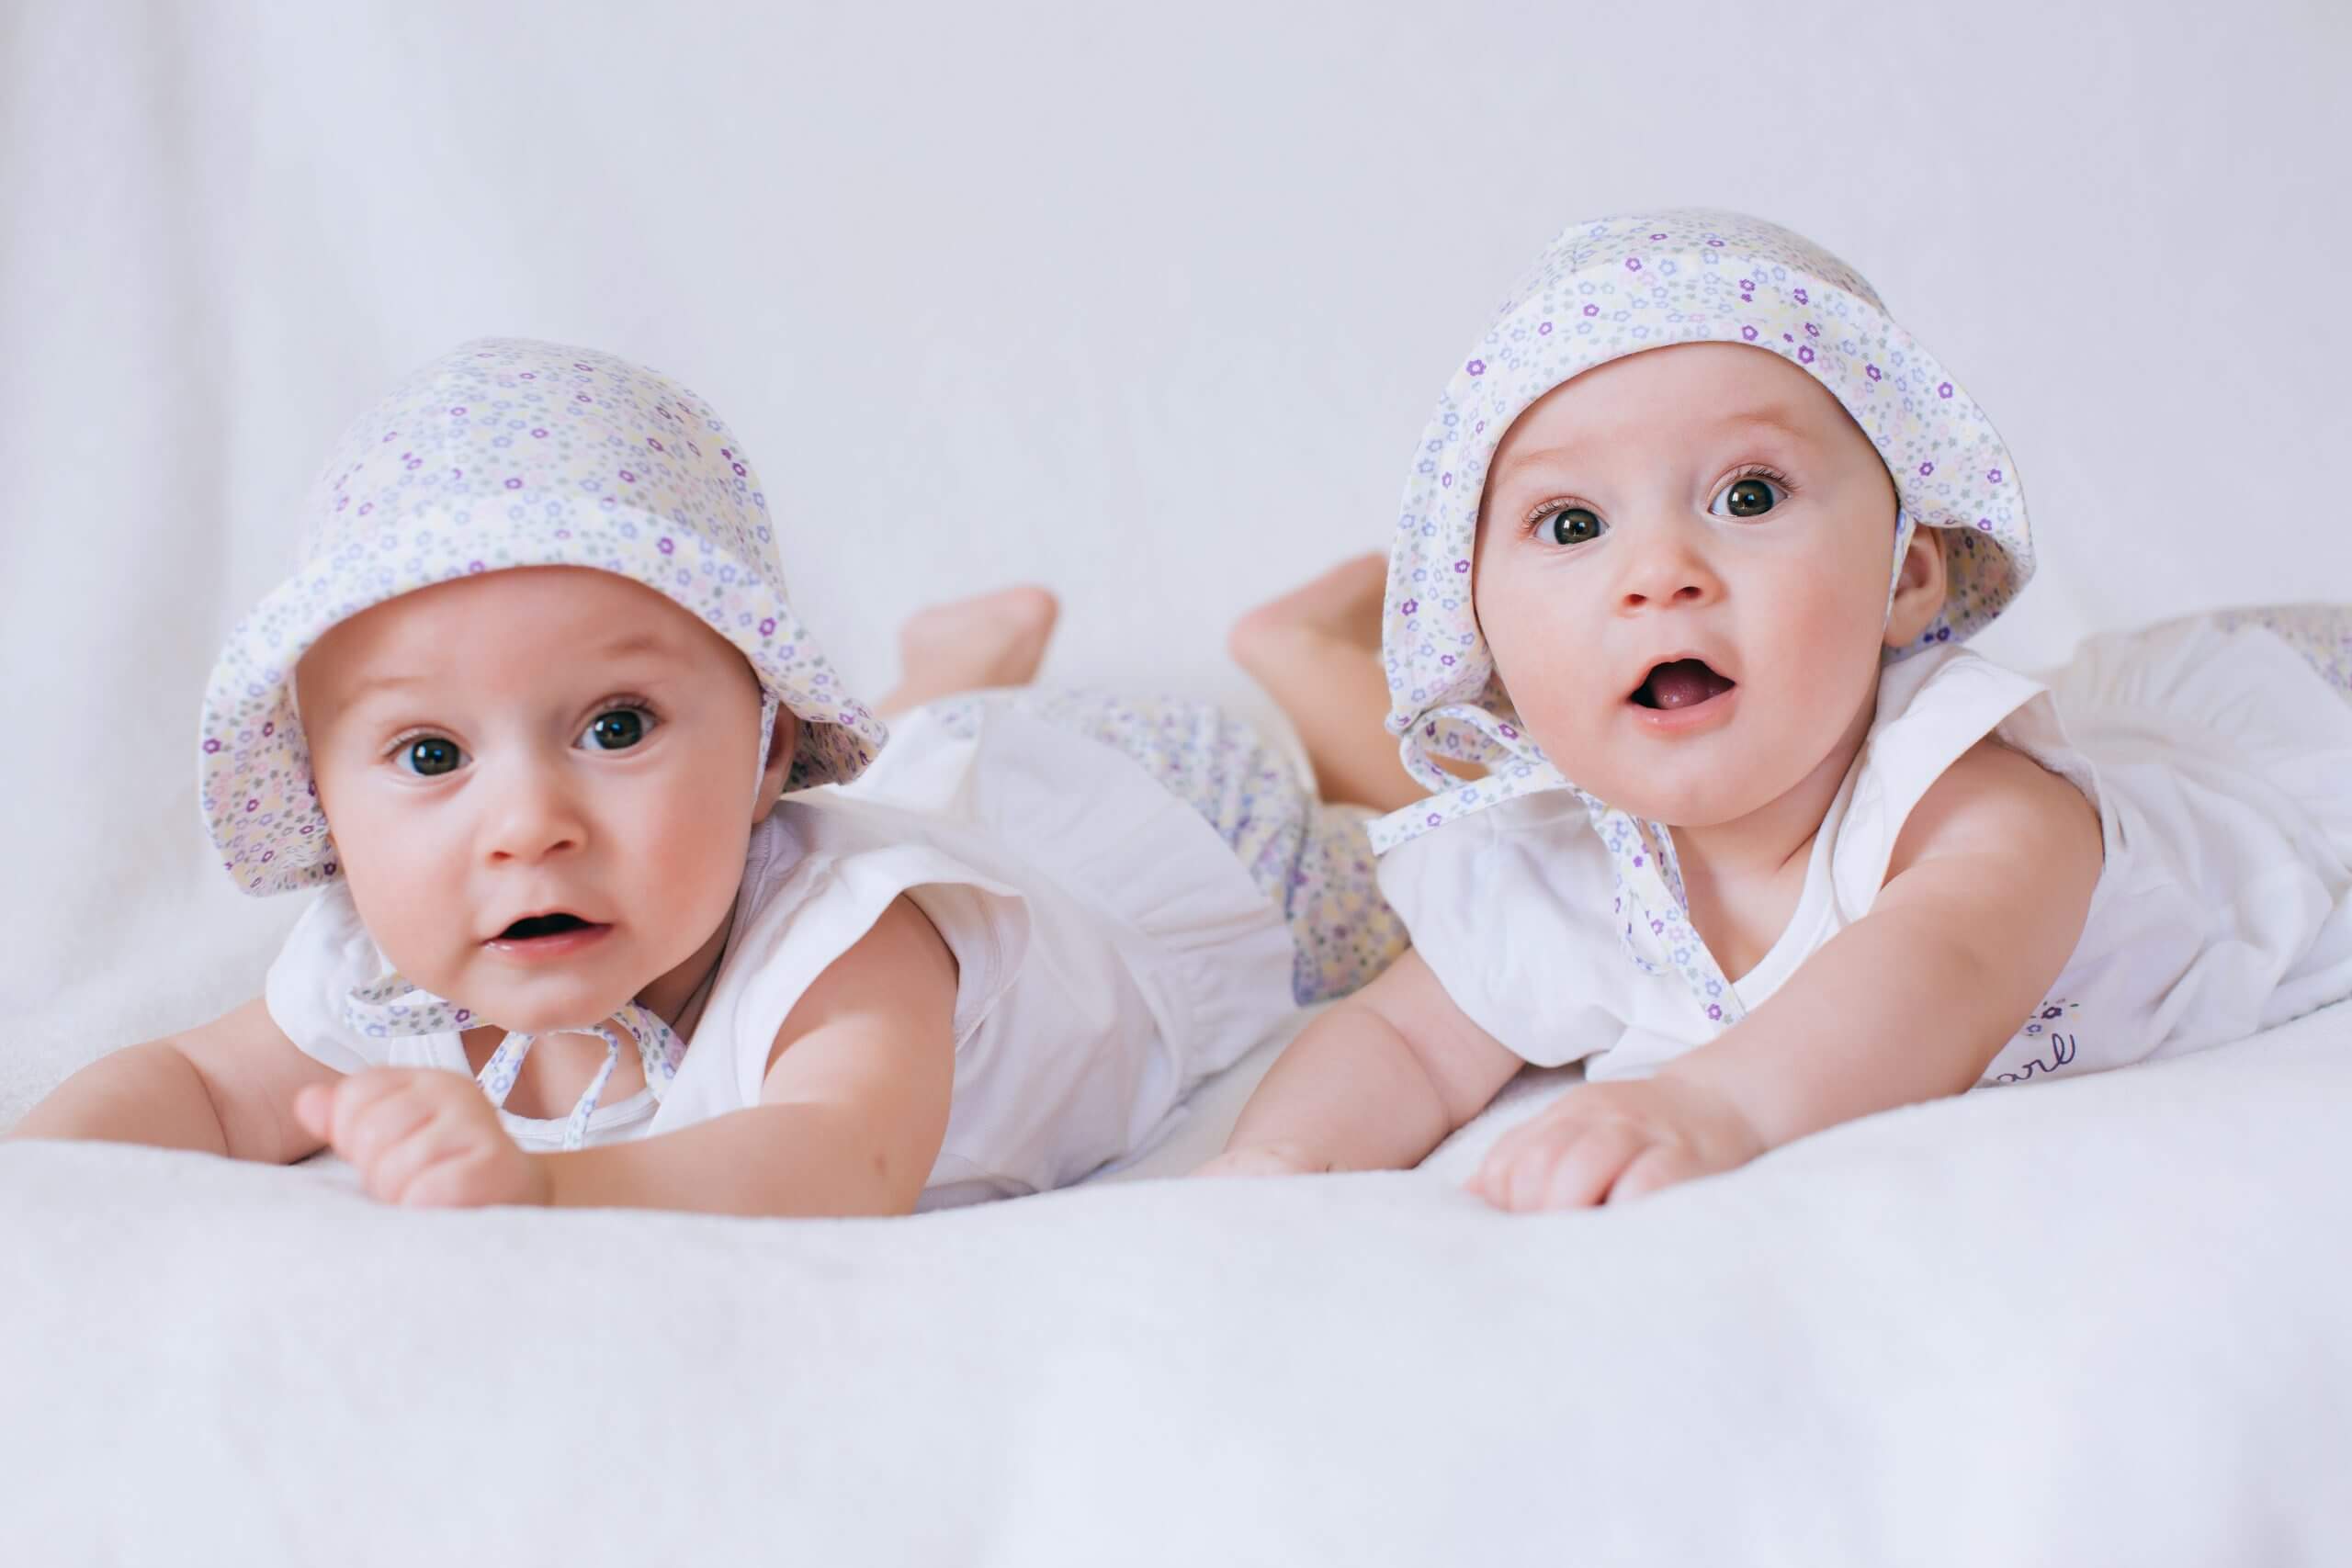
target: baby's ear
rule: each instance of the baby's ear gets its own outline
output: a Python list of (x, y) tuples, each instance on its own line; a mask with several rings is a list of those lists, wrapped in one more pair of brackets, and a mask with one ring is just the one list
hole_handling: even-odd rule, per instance
[(1883, 640), (1886, 647), (1899, 649), (1917, 641), (1944, 606), (1948, 591), (1944, 528), (1920, 525), (1913, 529), (1897, 580)]
[(774, 728), (770, 734), (756, 821), (764, 821), (777, 803), (796, 756), (800, 734), (800, 720), (789, 708), (779, 706)]

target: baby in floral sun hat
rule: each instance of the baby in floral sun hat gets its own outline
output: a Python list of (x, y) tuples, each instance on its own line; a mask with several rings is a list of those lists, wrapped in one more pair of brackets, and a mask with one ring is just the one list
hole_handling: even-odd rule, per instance
[(254, 1000), (213, 1023), (101, 1058), (34, 1110), (15, 1134), (140, 1141), (284, 1163), (332, 1146), (381, 1199), (413, 1204), (561, 1203), (782, 1213), (884, 1213), (1053, 1188), (1144, 1150), (1200, 1078), (1227, 1066), (1304, 1001), (1352, 989), (1403, 945), (1373, 886), (1363, 811), (1320, 802), (1287, 758), (1213, 705), (1018, 689), (1037, 666), (1054, 611), (1043, 591), (1014, 589), (925, 613), (906, 628), (904, 683), (873, 710), (846, 692), (790, 605), (767, 502), (742, 444), (704, 400), (663, 377), (607, 355), (541, 343), (488, 339), (424, 367), (349, 430), (311, 498), (300, 568), (234, 631), (209, 682), (200, 729), (201, 804), (226, 871), (248, 892), (315, 891)]
[[(2201, 1050), (2352, 994), (2352, 609), (2326, 606), (2216, 615), (2091, 641), (2064, 671), (2037, 682), (1963, 647), (2028, 581), (2034, 556), (2015, 463), (1983, 412), (1846, 265), (1786, 229), (1731, 212), (1683, 210), (1576, 223), (1554, 243), (1450, 380), (1408, 476), (1378, 626), (1389, 716), (1411, 785), (1375, 758), (1374, 698), (1322, 722), (1322, 776), (1388, 777), (1379, 884), (1411, 931), (1413, 952), (1303, 1033), (1261, 1085), (1214, 1171), (1277, 1172), (1411, 1164), (1484, 1106), (1521, 1066), (1582, 1062), (1587, 1083), (1498, 1142), (1472, 1182), (1493, 1203), (1521, 1211), (1611, 1201), (1728, 1168), (1828, 1124), (1928, 1097)], [(1290, 632), (1322, 632), (1336, 685), (1371, 637), (1363, 562), (1295, 601)]]

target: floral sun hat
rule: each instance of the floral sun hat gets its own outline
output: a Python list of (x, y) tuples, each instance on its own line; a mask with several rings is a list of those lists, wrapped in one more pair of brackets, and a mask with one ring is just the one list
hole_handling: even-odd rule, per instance
[(339, 875), (338, 860), (317, 796), (292, 689), (295, 663), (328, 629), (379, 603), (460, 576), (503, 569), (566, 565), (607, 570), (659, 591), (727, 638), (750, 662), (766, 695), (805, 721), (786, 788), (847, 781), (861, 773), (887, 737), (880, 720), (842, 688), (788, 601), (766, 499), (743, 447), (707, 402), (662, 376), (601, 352), (519, 339), (479, 339), (421, 368), (346, 431), (305, 503), (299, 569), (236, 626), (210, 677), (200, 721), (199, 795), (209, 830), (228, 871), (248, 893), (267, 894), (322, 885)]
[[(1782, 356), (1829, 389), (1877, 449), (1897, 490), (1894, 570), (1915, 526), (1947, 528), (1948, 601), (1918, 641), (1889, 657), (1973, 635), (2013, 600), (2035, 568), (2028, 517), (2011, 457), (1982, 409), (1887, 312), (1870, 284), (1844, 263), (1792, 231), (1739, 213), (1693, 208), (1577, 222), (1560, 233), (1501, 306), (1495, 323), (1453, 372), (1423, 437), (1405, 488), (1388, 571), (1382, 640), (1395, 733), (1406, 769), (1432, 792), (1428, 799), (1369, 824), (1374, 849), (1384, 852), (1443, 823), (1539, 789), (1570, 789), (1583, 798), (1617, 865), (1627, 949), (1640, 967), (1679, 969), (1712, 1009), (1737, 1009), (1720, 973), (1689, 928), (1669, 834), (1577, 791), (1519, 728), (1474, 615), (1471, 568), (1484, 485), (1496, 447), (1516, 419), (1553, 388), (1594, 367), (1645, 350), (1698, 341), (1745, 344)], [(1485, 766), (1486, 776), (1467, 784), (1439, 768), (1440, 757)]]

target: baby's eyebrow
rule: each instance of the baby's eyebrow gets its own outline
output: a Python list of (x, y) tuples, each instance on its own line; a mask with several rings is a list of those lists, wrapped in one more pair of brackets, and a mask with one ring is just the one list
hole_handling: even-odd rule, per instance
[(341, 694), (339, 706), (345, 708), (354, 707), (363, 700), (380, 694), (391, 694), (431, 684), (430, 678), (421, 673), (371, 672), (358, 677)]
[[(378, 670), (357, 676), (339, 696), (334, 707), (339, 711), (353, 710), (368, 700), (435, 686), (437, 677), (422, 672)], [(675, 661), (682, 654), (677, 641), (654, 630), (635, 630), (623, 633), (588, 650), (589, 657), (612, 660), (648, 656)]]
[(1719, 429), (1757, 428), (1770, 430), (1800, 440), (1809, 434), (1807, 419), (1800, 412), (1780, 405), (1763, 405), (1729, 412), (1715, 422)]
[(671, 658), (676, 658), (682, 650), (674, 640), (655, 630), (639, 630), (624, 633), (591, 650), (596, 656), (608, 659), (617, 659), (648, 654)]
[[(1708, 428), (1715, 433), (1752, 430), (1770, 431), (1798, 441), (1807, 437), (1809, 422), (1801, 411), (1777, 404), (1763, 404), (1736, 408), (1720, 413), (1708, 422)], [(1512, 468), (1523, 470), (1540, 466), (1569, 463), (1584, 457), (1590, 449), (1607, 445), (1578, 433), (1569, 433), (1564, 439), (1544, 447), (1512, 453)]]

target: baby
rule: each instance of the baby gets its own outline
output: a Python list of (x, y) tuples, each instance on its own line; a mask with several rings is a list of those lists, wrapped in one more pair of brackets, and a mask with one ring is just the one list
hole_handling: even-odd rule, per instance
[[(1306, 1171), (1410, 1165), (1483, 1107), (1521, 1066), (1583, 1061), (1587, 1083), (1498, 1141), (1471, 1187), (1513, 1211), (1594, 1205), (1721, 1170), (1832, 1123), (1926, 1098), (2204, 1049), (2352, 994), (2352, 610), (2324, 607), (2216, 615), (2094, 641), (2046, 684), (2003, 670), (1962, 646), (2023, 588), (2034, 562), (2015, 465), (1984, 414), (1845, 265), (1788, 231), (1728, 212), (1679, 211), (1572, 225), (1544, 255), (1448, 386), (1408, 479), (1381, 622), (1389, 718), (1416, 788), (1357, 793), (1399, 808), (1373, 826), (1382, 888), (1411, 931), (1414, 952), (1307, 1029), (1264, 1079), (1213, 1172)], [(1319, 641), (1331, 682), (1368, 677), (1363, 564), (1281, 605), (1252, 635), (1284, 651), (1259, 672), (1301, 682), (1300, 647)], [(1363, 701), (1307, 733), (1325, 778), (1394, 779)]]
[(309, 502), (300, 569), (237, 628), (211, 679), (201, 722), (201, 798), (224, 868), (250, 893), (317, 890), (254, 1000), (214, 1022), (101, 1058), (33, 1110), (15, 1135), (133, 1141), (288, 1163), (332, 1145), (380, 1200), (415, 1205), (572, 1204), (799, 1214), (880, 1213), (1057, 1187), (1145, 1150), (1199, 1079), (1226, 1066), (1295, 1008), (1358, 987), (1403, 945), (1373, 886), (1363, 811), (1324, 806), (1247, 727), (1210, 706), (1025, 692), (949, 694), (1029, 678), (1051, 625), (1051, 599), (1018, 589), (919, 617), (902, 640), (908, 681), (881, 708), (907, 716), (897, 738), (842, 687), (786, 601), (772, 521), (747, 453), (707, 403), (660, 376), (598, 352), (489, 339), (425, 367), (347, 433)]

